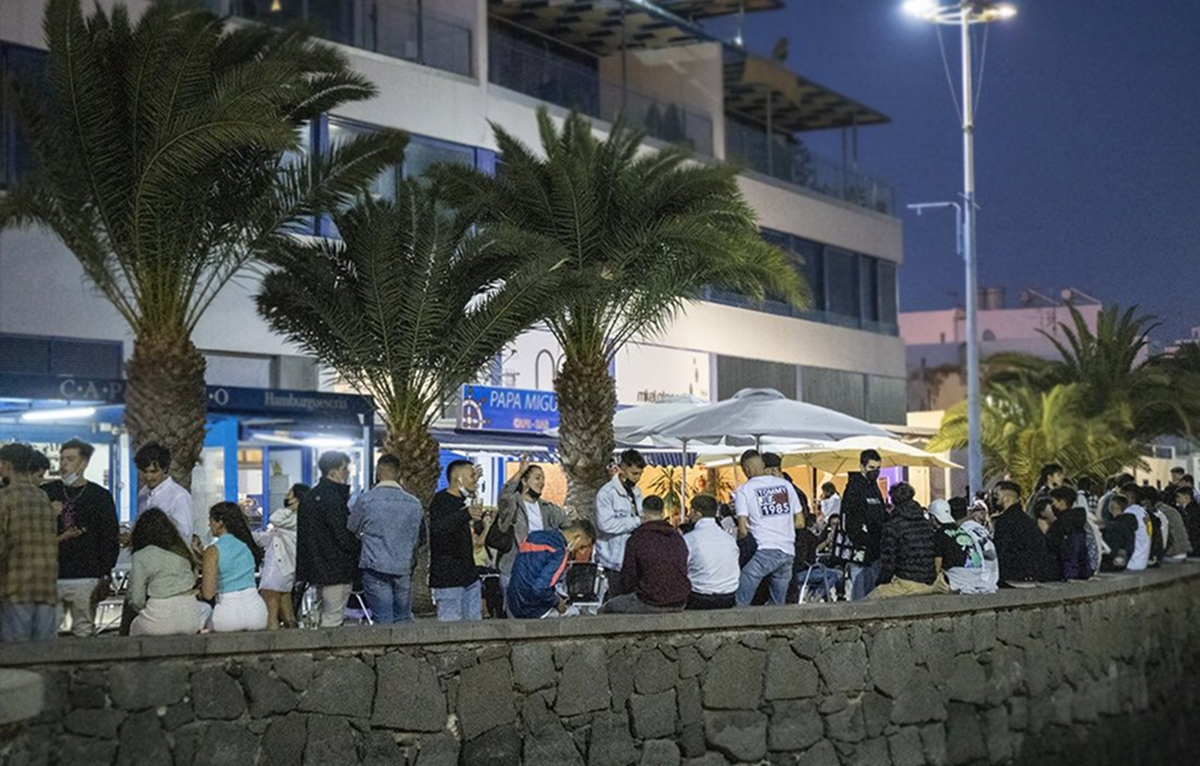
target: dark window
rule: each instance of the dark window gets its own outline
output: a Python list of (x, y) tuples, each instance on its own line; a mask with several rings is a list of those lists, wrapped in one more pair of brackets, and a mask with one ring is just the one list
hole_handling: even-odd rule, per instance
[(403, 171), (404, 178), (419, 176), (435, 163), (450, 163), (471, 166), (475, 166), (475, 150), (470, 147), (412, 135), (406, 149)]
[(858, 273), (858, 258), (856, 254), (828, 246), (825, 250), (825, 262), (826, 312), (843, 320), (852, 320), (856, 327), (860, 316), (859, 310), (860, 296)]
[(902, 424), (906, 423), (907, 399), (907, 385), (905, 379), (871, 375), (867, 379), (867, 395), (866, 418), (869, 422), (887, 424)]
[(885, 261), (878, 261), (877, 265), (878, 273), (878, 284), (880, 315), (878, 320), (893, 333), (898, 324), (898, 301), (896, 264)]
[(865, 418), (866, 379), (865, 374), (839, 370), (805, 366), (802, 370), (801, 388), (803, 401), (821, 406), (859, 418)]
[(731, 397), (743, 388), (769, 388), (777, 390), (785, 396), (794, 399), (797, 393), (797, 368), (793, 365), (781, 363), (725, 356), (717, 356), (717, 379), (718, 399), (723, 400)]
[(878, 260), (864, 256), (860, 258), (861, 290), (861, 318), (872, 326), (879, 321), (879, 308), (878, 277), (877, 272)]
[(809, 287), (812, 300), (809, 313), (823, 312), (825, 310), (824, 259), (823, 246), (818, 243), (794, 237), (793, 242), (794, 251), (801, 261), (801, 273), (805, 277)]
[(33, 157), (27, 138), (18, 122), (16, 108), (7, 83), (13, 81), (23, 86), (43, 90), (48, 87), (45, 80), (47, 52), (16, 45), (0, 45), (0, 188), (9, 186), (32, 167)]

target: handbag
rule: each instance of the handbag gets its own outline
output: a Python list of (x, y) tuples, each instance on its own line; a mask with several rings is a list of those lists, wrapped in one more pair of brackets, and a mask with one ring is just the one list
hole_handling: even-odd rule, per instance
[(500, 531), (497, 522), (493, 521), (487, 531), (484, 542), (486, 547), (490, 548), (496, 551), (498, 555), (502, 555), (508, 552), (513, 546), (515, 535), (515, 530), (511, 528), (506, 532)]

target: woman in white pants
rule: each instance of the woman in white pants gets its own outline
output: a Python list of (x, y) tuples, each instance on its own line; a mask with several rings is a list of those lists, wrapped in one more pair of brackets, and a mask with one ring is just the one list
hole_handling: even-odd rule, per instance
[(256, 587), (255, 572), (263, 557), (263, 552), (255, 542), (239, 505), (229, 502), (215, 504), (210, 510), (210, 530), (216, 540), (205, 552), (203, 557), (201, 594), (204, 599), (217, 599), (210, 622), (210, 629), (215, 632), (229, 632), (266, 629), (267, 625), (267, 608)]
[(157, 508), (150, 508), (139, 514), (131, 538), (132, 562), (127, 601), (137, 613), (130, 627), (130, 636), (196, 634), (203, 628), (211, 613), (211, 607), (196, 600), (196, 563), (188, 547), (179, 535), (175, 526), (166, 513)]

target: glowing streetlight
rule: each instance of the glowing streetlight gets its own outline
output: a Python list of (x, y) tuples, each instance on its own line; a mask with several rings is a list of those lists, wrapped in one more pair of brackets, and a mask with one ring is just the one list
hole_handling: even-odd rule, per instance
[(1018, 13), (1016, 7), (1008, 3), (999, 3), (982, 0), (962, 0), (956, 3), (943, 4), (934, 0), (910, 0), (903, 5), (903, 12), (930, 23), (960, 27), (962, 50), (962, 114), (964, 177), (962, 216), (962, 245), (966, 275), (966, 319), (967, 347), (966, 351), (968, 415), (968, 485), (972, 493), (982, 489), (982, 456), (980, 368), (977, 321), (976, 203), (975, 197), (971, 36), (970, 26), (1010, 19)]

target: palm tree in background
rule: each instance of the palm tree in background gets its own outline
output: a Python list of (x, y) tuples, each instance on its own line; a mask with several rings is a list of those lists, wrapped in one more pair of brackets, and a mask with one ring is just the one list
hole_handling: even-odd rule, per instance
[(515, 251), (472, 228), (472, 219), (446, 211), (435, 189), (413, 178), (399, 182), (395, 201), (366, 199), (333, 217), (342, 240), (279, 238), (268, 260), (273, 268), (263, 279), (258, 309), (274, 330), (329, 365), (358, 390), (373, 396), (388, 429), (384, 449), (400, 458), (403, 482), (427, 506), (434, 493), (440, 468), (438, 443), (429, 430), (460, 386), (475, 379), (506, 345), (531, 325), (569, 288), (560, 281), (558, 265), (524, 251)]
[(128, 323), (133, 335), (132, 355), (127, 364), (126, 424), (135, 449), (151, 441), (166, 444), (173, 452), (172, 476), (187, 487), (202, 447), (206, 424), (205, 359), (191, 340), (195, 328), (224, 286), (256, 258), (292, 237), (310, 218), (344, 203), (402, 154), (403, 142), (391, 132), (344, 144), (320, 158), (299, 157), (299, 132), (305, 122), (344, 103), (371, 98), (376, 90), (332, 47), (314, 41), (306, 31), (252, 26), (228, 28), (222, 19), (187, 2), (155, 1), (135, 22), (120, 4), (109, 13), (98, 7), (85, 17), (77, 0), (49, 0), (44, 23), (49, 53), (44, 81), (14, 89), (22, 125), (32, 150), (34, 168), (0, 202), (0, 227), (37, 224), (54, 232), (78, 259), (87, 278)]
[(590, 121), (573, 112), (559, 129), (544, 108), (538, 112), (540, 155), (499, 126), (492, 125), (502, 161), (493, 176), (462, 167), (444, 166), (431, 173), (456, 208), (473, 211), (492, 236), (510, 243), (510, 250), (540, 253), (571, 273), (579, 290), (558, 306), (547, 307), (543, 322), (563, 349), (564, 361), (555, 382), (560, 416), (559, 454), (569, 482), (568, 505), (584, 516), (591, 516), (596, 491), (605, 483), (615, 444), (611, 420), (618, 401), (609, 368), (616, 352), (631, 340), (650, 338), (666, 329), (691, 300), (699, 298), (706, 287), (735, 290), (757, 300), (769, 293), (803, 306), (808, 300), (808, 289), (783, 252), (761, 240), (754, 214), (738, 190), (733, 167), (690, 163), (685, 148), (643, 151), (643, 135), (616, 125), (604, 141), (594, 136)]

